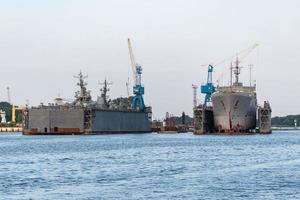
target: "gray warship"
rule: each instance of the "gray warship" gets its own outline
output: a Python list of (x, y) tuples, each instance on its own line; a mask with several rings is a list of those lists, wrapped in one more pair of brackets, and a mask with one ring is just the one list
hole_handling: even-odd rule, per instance
[[(224, 132), (228, 133), (231, 132), (237, 132), (241, 133), (244, 132), (248, 132), (256, 128), (257, 111), (257, 107), (256, 86), (244, 86), (242, 82), (239, 81), (239, 77), (241, 70), (239, 64), (238, 57), (235, 63), (235, 67), (231, 67), (231, 81), (230, 86), (218, 87), (217, 86), (216, 91), (211, 97), (214, 119), (214, 123), (216, 131), (221, 133)], [(232, 83), (232, 69), (235, 76), (235, 81), (236, 82)]]
[(56, 98), (55, 103), (51, 104), (28, 108), (24, 112), (24, 121), (23, 134), (28, 135), (48, 135), (89, 134), (118, 133), (146, 133), (151, 132), (152, 111), (151, 107), (144, 106), (142, 109), (136, 109), (122, 101), (113, 101), (109, 100), (107, 95), (109, 83), (105, 80), (101, 92), (96, 101), (93, 101), (89, 90), (86, 89), (87, 83), (83, 80), (88, 76), (84, 76), (81, 72), (75, 77), (79, 80), (77, 84), (80, 89), (75, 94), (75, 100), (70, 103), (64, 102), (62, 98)]

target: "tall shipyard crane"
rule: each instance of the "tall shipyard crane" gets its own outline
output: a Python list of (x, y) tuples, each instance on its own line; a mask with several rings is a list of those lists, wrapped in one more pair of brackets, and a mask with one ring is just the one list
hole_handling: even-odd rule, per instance
[(210, 65), (208, 65), (208, 73), (207, 80), (206, 84), (201, 85), (201, 93), (206, 95), (205, 96), (203, 107), (204, 106), (205, 108), (210, 101), (211, 103), (211, 96), (216, 90), (215, 86), (213, 85), (212, 76), (213, 71), (213, 67), (210, 63)]
[(133, 73), (133, 77), (134, 83), (133, 90), (134, 98), (133, 96), (132, 108), (135, 110), (140, 110), (140, 111), (144, 110), (145, 106), (143, 97), (144, 93), (144, 88), (141, 83), (142, 67), (137, 63), (136, 63), (132, 48), (132, 47), (129, 37), (128, 40), (128, 45), (131, 63)]

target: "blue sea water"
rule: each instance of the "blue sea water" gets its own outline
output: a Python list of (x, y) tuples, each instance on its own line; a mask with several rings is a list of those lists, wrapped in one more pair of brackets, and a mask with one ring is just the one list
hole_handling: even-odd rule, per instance
[(270, 135), (228, 136), (195, 136), (191, 134), (137, 134), (115, 135), (75, 136), (23, 136), (19, 134), (0, 134), (0, 199), (157, 199), (300, 199), (300, 132), (276, 132)]

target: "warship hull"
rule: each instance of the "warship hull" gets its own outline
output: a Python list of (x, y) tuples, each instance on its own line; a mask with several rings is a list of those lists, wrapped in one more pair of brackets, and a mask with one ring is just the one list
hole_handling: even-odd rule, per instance
[(250, 93), (236, 92), (232, 92), (218, 92), (212, 95), (212, 101), (213, 107), (214, 121), (215, 129), (219, 132), (231, 133), (232, 132), (248, 132), (256, 128), (256, 119), (257, 105), (256, 96)]
[(117, 133), (146, 133), (151, 132), (151, 112), (125, 111), (104, 110), (98, 109), (71, 108), (67, 109), (61, 108), (31, 108), (26, 111), (25, 116), (23, 134), (28, 135), (58, 135), (81, 134), (94, 134)]

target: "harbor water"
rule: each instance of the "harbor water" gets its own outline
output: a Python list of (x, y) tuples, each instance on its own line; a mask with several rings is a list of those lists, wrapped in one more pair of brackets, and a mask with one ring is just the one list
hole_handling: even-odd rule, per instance
[(271, 135), (225, 136), (197, 136), (190, 134), (144, 134), (73, 136), (24, 136), (14, 133), (0, 133), (0, 199), (140, 199), (300, 199), (300, 132), (294, 131), (288, 132), (275, 132)]

